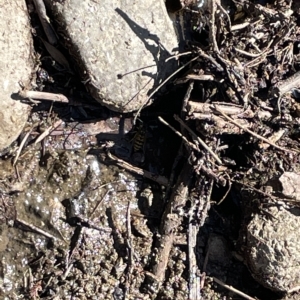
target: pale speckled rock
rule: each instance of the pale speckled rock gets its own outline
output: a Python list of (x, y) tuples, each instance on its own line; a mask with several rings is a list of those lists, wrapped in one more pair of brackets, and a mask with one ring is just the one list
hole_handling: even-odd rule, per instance
[(247, 229), (247, 235), (246, 258), (248, 266), (254, 278), (263, 285), (268, 288), (276, 291), (287, 292), (295, 288), (300, 286), (300, 208), (295, 208), (288, 210), (281, 207), (274, 206), (267, 209), (270, 215), (264, 214), (256, 214), (249, 223)]
[(18, 1), (2, 0), (0, 12), (0, 75), (0, 148), (1, 150), (7, 147), (18, 137), (26, 122), (30, 111), (30, 106), (21, 103), (19, 100), (13, 100), (13, 94), (17, 93), (20, 89), (19, 83), (20, 81), (24, 84), (28, 83), (30, 79), (33, 66), (33, 57), (32, 38), (30, 30), (30, 26), (25, 0)]
[(45, 0), (46, 5), (50, 8), (65, 37), (65, 43), (71, 54), (76, 60), (81, 70), (83, 80), (94, 98), (104, 105), (115, 111), (126, 112), (137, 110), (146, 101), (149, 94), (168, 76), (177, 68), (175, 60), (164, 61), (178, 46), (177, 36), (170, 20), (163, 0), (137, 0), (133, 1), (115, 0), (67, 0), (63, 1)]
[(282, 194), (286, 197), (300, 201), (300, 188), (299, 184), (300, 180), (300, 175), (294, 172), (284, 172), (279, 179), (280, 182), (282, 186)]

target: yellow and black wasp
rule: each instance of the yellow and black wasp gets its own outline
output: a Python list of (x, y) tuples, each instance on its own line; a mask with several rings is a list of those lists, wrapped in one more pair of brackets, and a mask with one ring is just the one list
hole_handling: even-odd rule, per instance
[(147, 133), (145, 124), (140, 120), (138, 118), (138, 122), (133, 130), (133, 137), (131, 141), (132, 143), (132, 147), (131, 156), (134, 162), (137, 163), (143, 163), (145, 159), (145, 151), (146, 137), (146, 133)]

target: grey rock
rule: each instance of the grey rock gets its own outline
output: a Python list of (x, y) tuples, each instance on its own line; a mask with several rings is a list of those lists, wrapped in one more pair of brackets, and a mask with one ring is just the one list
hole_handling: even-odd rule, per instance
[(256, 214), (249, 223), (247, 228), (246, 257), (247, 264), (254, 278), (263, 285), (271, 290), (283, 292), (289, 292), (300, 286), (300, 242), (299, 238), (300, 234), (300, 208), (294, 208), (290, 210), (273, 206), (267, 209), (268, 214), (264, 213)]
[(300, 174), (298, 174), (294, 172), (284, 172), (279, 179), (280, 182), (282, 186), (282, 194), (286, 197), (294, 199), (298, 201), (300, 201), (300, 188), (299, 184), (300, 180)]
[(32, 36), (31, 36), (29, 20), (25, 3), (25, 0), (19, 1), (13, 1), (5, 0), (1, 1), (0, 20), (0, 107), (0, 148), (1, 150), (7, 147), (18, 137), (26, 122), (30, 111), (30, 107), (15, 99), (14, 95), (20, 90), (19, 81), (26, 85), (29, 83), (33, 66), (33, 56)]
[(64, 42), (70, 53), (75, 59), (80, 69), (82, 78), (93, 97), (102, 104), (115, 111), (126, 112), (137, 110), (147, 101), (148, 97), (161, 82), (177, 68), (175, 60), (164, 61), (178, 48), (178, 43), (174, 28), (166, 10), (164, 0), (138, 0), (134, 1), (108, 0), (95, 1), (91, 0), (68, 0), (64, 1), (44, 0), (54, 16), (65, 38)]

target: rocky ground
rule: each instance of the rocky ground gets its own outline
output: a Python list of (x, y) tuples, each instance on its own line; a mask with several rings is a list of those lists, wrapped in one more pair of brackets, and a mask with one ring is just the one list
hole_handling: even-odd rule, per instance
[[(3, 115), (11, 104), (21, 105), (21, 117), (9, 141), (10, 131), (4, 125), (0, 169), (0, 296), (4, 299), (299, 299), (300, 274), (299, 215), (299, 86), (299, 8), (297, 2), (280, 1), (259, 3), (250, 1), (228, 2), (166, 1), (170, 19), (163, 1), (138, 7), (105, 1), (102, 6), (96, 1), (84, 1), (81, 6), (75, 1), (44, 1), (48, 10), (42, 6), (43, 1), (28, 1), (16, 6), (5, 0), (3, 7), (30, 17), (24, 21), (33, 36), (25, 40), (21, 34), (12, 40), (22, 41), (22, 51), (18, 58), (26, 58), (27, 66), (16, 63), (0, 65), (14, 79), (3, 77), (3, 99), (10, 98), (3, 106)], [(4, 40), (13, 27), (7, 27), (1, 36)], [(19, 69), (24, 71), (22, 84), (17, 74)], [(47, 32), (48, 16), (51, 21), (51, 35)], [(146, 59), (155, 64), (145, 70)], [(3, 51), (12, 51), (9, 42)], [(166, 56), (172, 63), (164, 66)], [(106, 45), (98, 45), (103, 40), (109, 40)], [(24, 43), (33, 46), (24, 50)]]

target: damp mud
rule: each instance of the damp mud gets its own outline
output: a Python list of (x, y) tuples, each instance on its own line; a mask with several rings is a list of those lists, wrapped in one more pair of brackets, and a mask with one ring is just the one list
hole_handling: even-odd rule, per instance
[[(54, 153), (46, 153), (41, 160), (39, 147), (33, 147), (15, 166), (20, 176), (12, 187), (21, 190), (11, 195), (9, 190), (2, 197), (2, 207), (6, 214), (6, 221), (1, 226), (1, 250), (2, 256), (1, 265), (2, 273), (1, 292), (3, 299), (13, 299), (21, 296), (25, 299), (34, 299), (38, 296), (45, 299), (55, 295), (56, 299), (108, 299), (113, 294), (122, 294), (126, 285), (127, 268), (132, 268), (133, 273), (141, 271), (148, 262), (151, 249), (152, 234), (147, 224), (146, 214), (157, 223), (158, 212), (151, 212), (154, 198), (151, 186), (144, 185), (141, 180), (115, 167), (103, 164), (94, 156), (82, 151), (62, 151)], [(131, 258), (140, 263), (129, 266), (128, 246), (135, 250)], [(135, 287), (131, 286), (129, 290), (138, 290), (137, 286), (144, 280), (140, 275)], [(14, 206), (14, 211), (9, 215), (8, 205)], [(129, 226), (134, 234), (127, 236)], [(15, 175), (12, 168), (11, 179)], [(3, 164), (10, 162), (2, 160)], [(154, 192), (159, 195), (159, 191)]]

